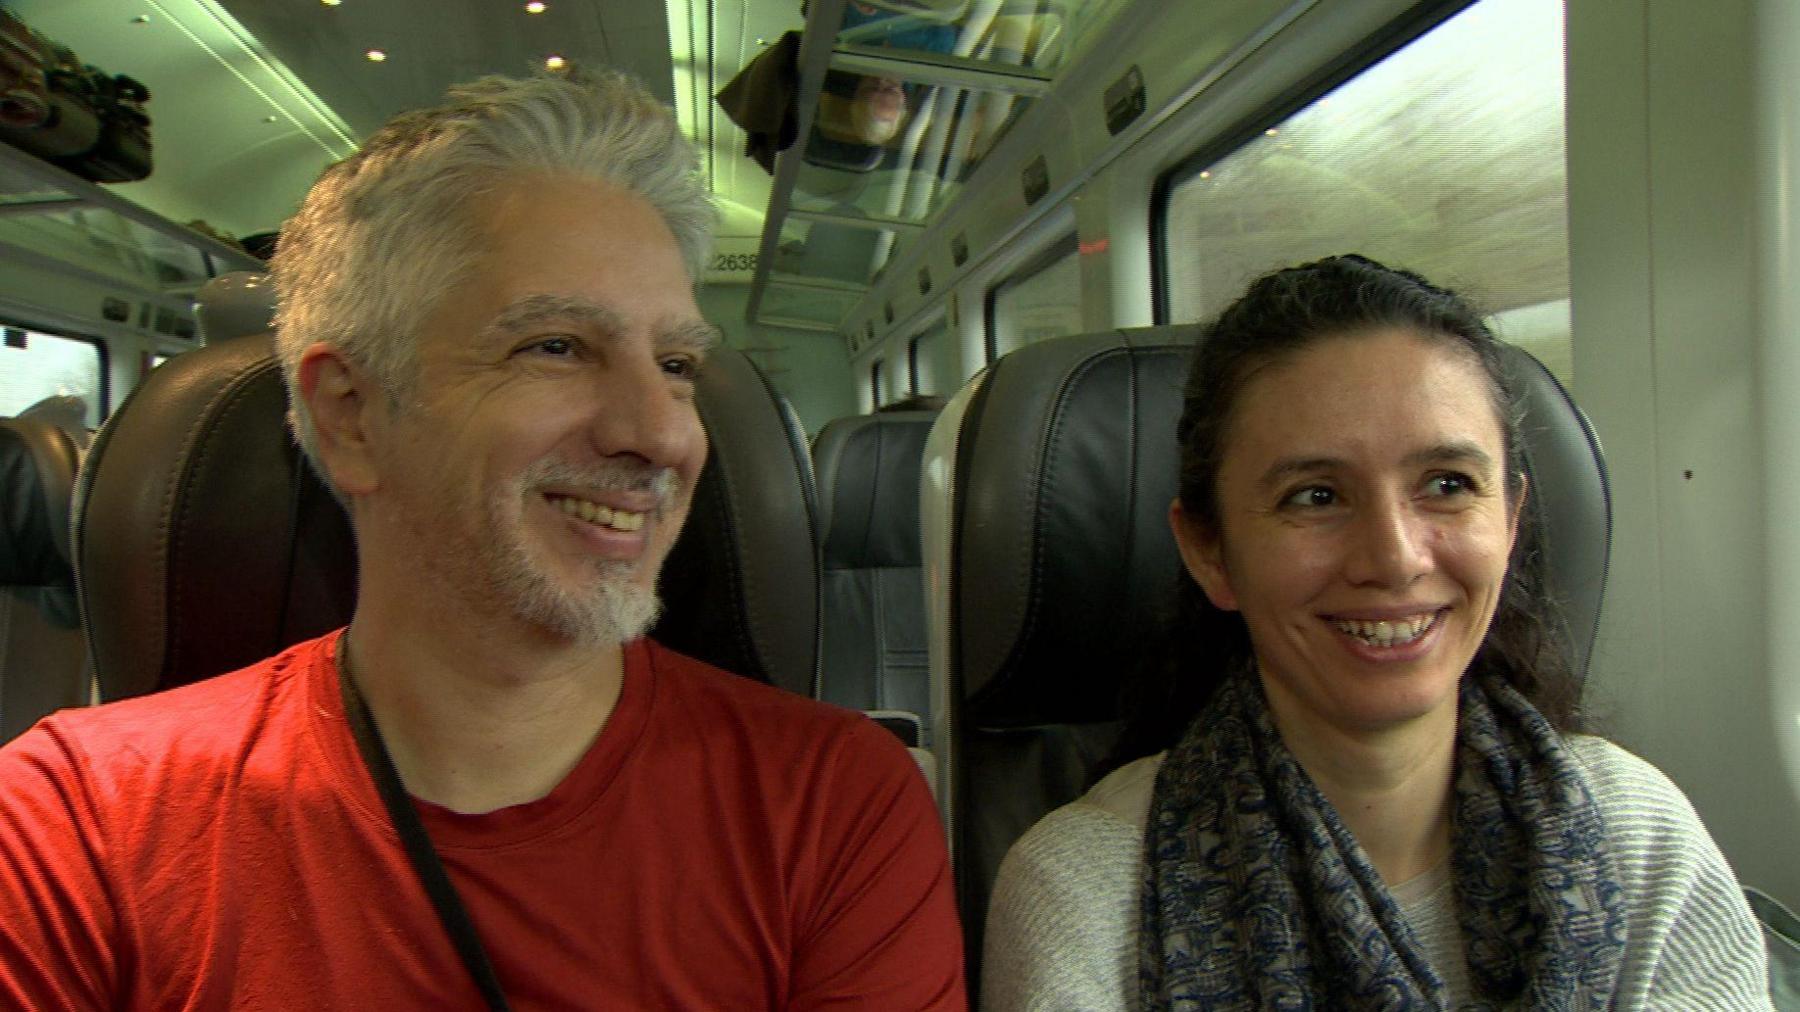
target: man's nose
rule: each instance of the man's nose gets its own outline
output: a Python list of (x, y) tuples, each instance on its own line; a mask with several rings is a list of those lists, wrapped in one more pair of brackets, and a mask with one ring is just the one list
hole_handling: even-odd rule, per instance
[(1430, 533), (1428, 520), (1421, 516), (1407, 497), (1399, 495), (1377, 496), (1357, 512), (1350, 535), (1353, 540), (1347, 559), (1347, 576), (1354, 583), (1398, 589), (1408, 586), (1419, 577), (1429, 572), (1433, 564), (1429, 545)]
[(635, 456), (656, 467), (675, 467), (687, 460), (703, 435), (698, 417), (692, 381), (671, 376), (656, 359), (635, 357), (629, 362), (617, 363), (606, 369), (596, 389), (592, 432), (595, 448), (602, 456)]

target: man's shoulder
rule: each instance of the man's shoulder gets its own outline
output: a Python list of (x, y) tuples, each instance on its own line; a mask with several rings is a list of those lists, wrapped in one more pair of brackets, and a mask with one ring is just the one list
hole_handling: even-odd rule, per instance
[(899, 739), (858, 711), (813, 699), (730, 672), (646, 640), (659, 682), (658, 695), (666, 694), (673, 705), (661, 709), (663, 721), (677, 719), (700, 731), (733, 737), (749, 753), (811, 765), (815, 759), (831, 764), (848, 763), (871, 774), (884, 769), (916, 775), (916, 766)]
[(102, 775), (129, 775), (131, 770), (201, 768), (208, 755), (228, 760), (248, 739), (266, 728), (272, 705), (303, 687), (300, 677), (325, 640), (305, 642), (242, 669), (159, 692), (93, 706), (67, 709), (50, 715), (0, 753), (46, 769), (69, 764)]
[(659, 676), (677, 692), (704, 700), (709, 704), (755, 719), (798, 721), (814, 726), (850, 726), (869, 722), (855, 711), (809, 698), (787, 690), (736, 674), (648, 640), (647, 645)]

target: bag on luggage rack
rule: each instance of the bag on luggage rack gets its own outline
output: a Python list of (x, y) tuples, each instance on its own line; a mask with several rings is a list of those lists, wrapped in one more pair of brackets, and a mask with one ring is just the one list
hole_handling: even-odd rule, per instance
[(124, 182), (145, 179), (152, 170), (150, 119), (143, 105), (150, 99), (147, 87), (125, 75), (110, 75), (82, 62), (70, 49), (52, 42), (0, 7), (0, 140), (94, 182)]
[(150, 96), (147, 87), (125, 75), (107, 75), (92, 66), (83, 66), (79, 81), (80, 95), (96, 119), (96, 139), (83, 153), (54, 159), (60, 166), (91, 181), (105, 183), (136, 181), (148, 177), (153, 168), (149, 117), (143, 106)]
[(31, 129), (41, 126), (49, 117), (51, 110), (45, 66), (46, 60), (35, 32), (0, 7), (0, 128)]

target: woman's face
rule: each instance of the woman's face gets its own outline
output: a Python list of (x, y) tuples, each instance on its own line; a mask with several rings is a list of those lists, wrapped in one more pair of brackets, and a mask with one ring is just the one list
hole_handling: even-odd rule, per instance
[(1185, 564), (1216, 606), (1242, 613), (1278, 725), (1361, 736), (1421, 720), (1454, 722), (1457, 684), (1482, 642), (1495, 611), (1516, 528), (1518, 505), (1505, 495), (1503, 434), (1481, 366), (1467, 352), (1398, 328), (1324, 339), (1251, 375), (1227, 422), (1218, 485), (1220, 529), (1206, 532), (1173, 508), (1172, 519)]

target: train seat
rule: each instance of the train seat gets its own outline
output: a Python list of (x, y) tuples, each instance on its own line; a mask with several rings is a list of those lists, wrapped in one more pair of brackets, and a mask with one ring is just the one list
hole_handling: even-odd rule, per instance
[[(1117, 737), (1120, 680), (1156, 641), (1175, 580), (1183, 578), (1166, 514), (1178, 480), (1175, 430), (1195, 327), (1162, 327), (1059, 338), (1028, 346), (1004, 357), (947, 405), (926, 447), (922, 503), (933, 697), (949, 720), (940, 726), (941, 800), (950, 829), (973, 988), (977, 986), (987, 900), (1001, 859), (1014, 840), (1042, 815), (1082, 794)], [(1585, 668), (1598, 618), (1610, 535), (1610, 509), (1600, 448), (1587, 421), (1550, 373), (1522, 350), (1509, 349), (1506, 365), (1524, 392), (1526, 457), (1532, 489), (1528, 502), (1544, 525), (1551, 597), (1563, 602), (1580, 670)]]
[(934, 712), (949, 717), (939, 724), (940, 798), (950, 830), (972, 987), (976, 989), (987, 898), (1001, 858), (1014, 839), (1042, 815), (1079, 795), (1116, 736), (1118, 679), (1142, 649), (1179, 563), (1165, 517), (1175, 490), (1176, 456), (1173, 435), (1194, 328), (1151, 328), (1052, 339), (1009, 353), (965, 387), (941, 413), (926, 450), (922, 499)]
[(0, 743), (11, 739), (57, 708), (81, 705), (90, 699), (86, 654), (77, 605), (70, 547), (70, 507), (86, 435), (83, 425), (84, 406), (59, 418), (58, 403), (47, 402), (28, 409), (15, 418), (0, 420)]
[[(78, 485), (75, 563), (102, 698), (113, 699), (155, 691), (239, 668), (349, 621), (355, 598), (354, 548), (346, 515), (307, 466), (284, 426), (285, 393), (269, 337), (241, 337), (181, 355), (155, 370), (103, 427)], [(809, 695), (816, 679), (819, 599), (805, 451), (767, 380), (743, 353), (721, 348), (711, 357), (697, 389), (697, 406), (711, 439), (711, 452), (694, 493), (690, 516), (663, 572), (664, 614), (652, 635), (671, 647), (744, 675)]]
[(812, 450), (821, 496), (823, 623), (821, 699), (865, 711), (899, 711), (924, 717), (927, 711), (928, 683), (919, 520), (919, 464), (936, 411), (901, 411), (837, 419), (822, 427)]
[(930, 750), (929, 692), (919, 521), (919, 467), (925, 441), (937, 410), (887, 411), (833, 420), (821, 430), (812, 448), (821, 494), (823, 624), (820, 699), (861, 710), (895, 733), (908, 747), (935, 794), (937, 763)]

